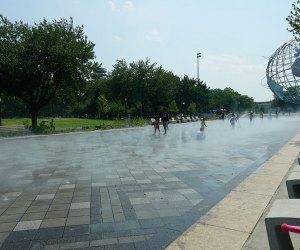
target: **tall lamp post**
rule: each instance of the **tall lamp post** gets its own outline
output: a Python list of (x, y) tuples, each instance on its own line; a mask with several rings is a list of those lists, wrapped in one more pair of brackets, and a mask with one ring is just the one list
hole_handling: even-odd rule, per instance
[(2, 100), (0, 96), (0, 126), (2, 126), (2, 106), (1, 108)]
[(199, 58), (201, 57), (201, 53), (197, 53), (197, 79), (199, 82)]
[(124, 115), (126, 115), (127, 127), (129, 124), (127, 111), (127, 98), (126, 97), (124, 98), (125, 104), (125, 112), (126, 114)]
[(125, 104), (125, 111), (127, 117), (127, 98), (126, 97), (124, 98)]

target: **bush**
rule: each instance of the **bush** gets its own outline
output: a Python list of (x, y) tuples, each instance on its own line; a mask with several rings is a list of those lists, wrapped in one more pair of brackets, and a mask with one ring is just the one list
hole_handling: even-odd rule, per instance
[(50, 123), (48, 125), (48, 120), (45, 120), (41, 121), (39, 125), (37, 126), (36, 131), (37, 133), (42, 134), (50, 134), (55, 132), (55, 126), (54, 119), (51, 119)]

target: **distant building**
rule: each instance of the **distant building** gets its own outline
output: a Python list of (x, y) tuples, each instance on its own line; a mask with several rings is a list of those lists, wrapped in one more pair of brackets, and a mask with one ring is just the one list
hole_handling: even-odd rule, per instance
[(269, 102), (254, 102), (254, 111), (257, 112), (257, 113), (263, 111), (261, 112), (268, 113), (273, 113), (277, 110), (273, 108), (272, 107), (272, 101), (267, 101)]

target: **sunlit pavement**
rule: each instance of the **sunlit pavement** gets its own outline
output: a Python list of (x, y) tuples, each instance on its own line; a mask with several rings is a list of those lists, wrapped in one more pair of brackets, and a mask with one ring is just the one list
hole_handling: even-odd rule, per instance
[(101, 132), (34, 137), (22, 139), (10, 139), (0, 140), (0, 191), (1, 195), (0, 208), (0, 239), (3, 249), (72, 249), (76, 248), (115, 249), (163, 249), (181, 234), (273, 154), (299, 131), (299, 117), (280, 117), (273, 120), (256, 118), (251, 124), (248, 119), (241, 119), (233, 130), (227, 121), (208, 121), (204, 139), (196, 135), (201, 123), (190, 123), (170, 125), (166, 135), (162, 133), (154, 135), (154, 127), (149, 127)]

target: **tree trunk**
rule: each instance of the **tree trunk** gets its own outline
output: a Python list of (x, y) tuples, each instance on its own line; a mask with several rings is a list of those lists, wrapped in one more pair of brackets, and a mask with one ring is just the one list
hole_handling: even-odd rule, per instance
[(33, 130), (35, 130), (38, 124), (37, 123), (38, 113), (38, 109), (37, 107), (32, 105), (30, 109), (31, 113), (32, 127)]

